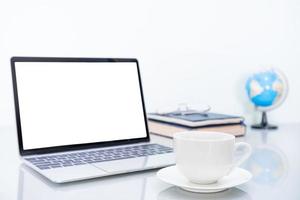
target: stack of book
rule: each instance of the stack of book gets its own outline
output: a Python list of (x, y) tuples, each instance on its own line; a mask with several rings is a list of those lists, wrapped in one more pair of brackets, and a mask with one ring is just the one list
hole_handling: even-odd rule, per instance
[(228, 115), (213, 113), (193, 113), (189, 114), (171, 113), (160, 114), (156, 113), (148, 113), (148, 124), (150, 133), (172, 138), (175, 133), (189, 130), (210, 131), (215, 131), (227, 133), (231, 134), (235, 136), (243, 136), (246, 132), (246, 127), (243, 122), (244, 118), (237, 116)]

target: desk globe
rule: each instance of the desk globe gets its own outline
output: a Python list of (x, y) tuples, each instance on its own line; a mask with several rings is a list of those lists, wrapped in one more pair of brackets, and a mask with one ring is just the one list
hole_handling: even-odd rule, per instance
[(262, 118), (260, 124), (256, 124), (251, 126), (252, 128), (261, 129), (277, 129), (277, 126), (269, 124), (267, 118), (267, 112), (274, 109), (278, 107), (283, 103), (287, 96), (288, 92), (288, 82), (286, 77), (280, 70), (272, 68), (255, 73), (251, 75), (248, 79), (246, 83), (246, 89), (248, 96), (250, 100), (257, 110), (262, 112)]

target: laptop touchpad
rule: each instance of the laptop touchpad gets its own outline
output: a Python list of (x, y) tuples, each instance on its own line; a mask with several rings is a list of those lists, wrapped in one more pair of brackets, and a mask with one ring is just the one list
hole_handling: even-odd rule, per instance
[(98, 168), (102, 169), (105, 171), (110, 172), (129, 171), (134, 171), (138, 169), (142, 169), (145, 168), (147, 161), (147, 157), (140, 157), (142, 158), (137, 158), (122, 160), (111, 161), (107, 162), (96, 163), (92, 164), (94, 165)]
[(156, 156), (141, 157), (129, 159), (120, 160), (105, 162), (98, 163), (94, 163), (95, 166), (108, 172), (127, 172), (140, 170), (150, 168), (148, 169), (153, 168), (161, 166), (171, 165), (174, 164), (174, 154), (172, 153), (168, 153), (170, 154), (154, 155)]

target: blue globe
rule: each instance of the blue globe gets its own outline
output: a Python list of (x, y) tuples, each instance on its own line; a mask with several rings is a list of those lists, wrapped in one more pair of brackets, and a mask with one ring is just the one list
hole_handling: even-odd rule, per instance
[(276, 107), (283, 102), (286, 96), (288, 88), (287, 86), (287, 82), (285, 77), (282, 73), (274, 69), (270, 69), (256, 73), (255, 73), (249, 77), (246, 83), (246, 89), (248, 96), (250, 100), (258, 109), (263, 110), (269, 110)]

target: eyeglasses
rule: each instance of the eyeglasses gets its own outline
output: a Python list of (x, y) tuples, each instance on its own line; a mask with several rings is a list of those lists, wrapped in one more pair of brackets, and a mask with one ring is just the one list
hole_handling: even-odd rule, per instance
[(158, 109), (156, 113), (162, 115), (183, 115), (200, 114), (205, 114), (211, 110), (211, 108), (209, 105), (193, 104), (181, 103), (176, 106), (171, 107), (167, 107), (159, 109)]

